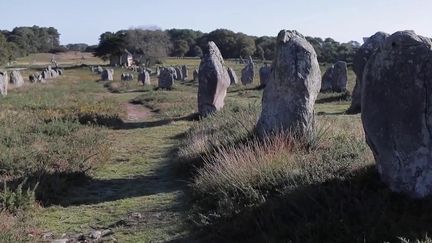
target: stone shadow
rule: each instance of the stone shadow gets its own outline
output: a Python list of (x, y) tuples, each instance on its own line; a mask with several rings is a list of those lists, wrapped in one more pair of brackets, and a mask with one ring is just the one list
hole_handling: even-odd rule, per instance
[[(283, 192), (274, 197), (270, 197), (263, 203), (257, 207), (245, 208), (232, 217), (218, 217), (210, 224), (196, 226), (193, 231), (198, 233), (170, 242), (193, 242), (203, 236), (206, 242), (330, 242), (409, 242), (400, 239), (404, 238), (415, 243), (417, 239), (424, 239), (432, 233), (432, 197), (421, 200), (411, 199), (403, 195), (391, 192), (385, 184), (381, 182), (378, 173), (373, 165), (356, 171), (350, 176), (343, 178), (336, 178), (316, 184), (297, 186), (291, 189), (287, 188)], [(202, 215), (209, 215), (214, 207), (207, 205), (199, 205)]]

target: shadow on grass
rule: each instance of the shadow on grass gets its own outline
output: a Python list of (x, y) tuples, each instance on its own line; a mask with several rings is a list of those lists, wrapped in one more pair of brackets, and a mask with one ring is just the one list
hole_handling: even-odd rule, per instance
[[(432, 233), (432, 199), (416, 200), (410, 199), (402, 195), (389, 191), (388, 187), (381, 182), (375, 168), (371, 166), (356, 171), (351, 175), (342, 179), (337, 178), (317, 184), (283, 189), (284, 191), (256, 207), (245, 207), (236, 215), (229, 217), (220, 217), (216, 215), (212, 224), (195, 228), (195, 232), (205, 235), (207, 242), (349, 242), (401, 242), (400, 237), (411, 240), (423, 239)], [(198, 204), (202, 208), (193, 215), (201, 214), (212, 217), (213, 208), (208, 205)], [(189, 239), (181, 239), (174, 242), (187, 242)], [(206, 202), (213, 201), (207, 197)], [(200, 222), (198, 218), (195, 222)]]
[(241, 88), (241, 86), (240, 86), (237, 88), (233, 90), (230, 90), (226, 93), (237, 93), (243, 91), (259, 91), (264, 89), (265, 88), (261, 85), (260, 85), (253, 87), (249, 87)]
[[(178, 151), (178, 147), (171, 147), (163, 157), (165, 158), (155, 169), (151, 170), (148, 174), (124, 178), (106, 179), (96, 179), (86, 175), (84, 173), (70, 174), (63, 173), (44, 176), (36, 192), (36, 199), (44, 206), (58, 205), (63, 207), (85, 205), (90, 205), (130, 198), (173, 192), (174, 191), (185, 190), (187, 178), (183, 175), (178, 173), (177, 164), (174, 160)], [(182, 206), (184, 202), (179, 202)]]
[(343, 112), (336, 112), (332, 113), (326, 112), (318, 112), (317, 115), (320, 116), (331, 116), (335, 115), (334, 116), (340, 115), (344, 115), (347, 113)]
[(343, 93), (326, 93), (327, 97), (324, 97), (316, 100), (316, 103), (319, 104), (329, 103), (333, 102), (350, 101), (351, 97), (350, 93), (349, 92), (345, 92)]
[(128, 130), (146, 128), (156, 127), (168, 125), (172, 123), (172, 122), (183, 121), (193, 121), (198, 120), (200, 119), (199, 114), (195, 113), (189, 115), (177, 118), (171, 118), (160, 120), (154, 121), (134, 122), (123, 122), (120, 126), (114, 127), (114, 129), (119, 130)]

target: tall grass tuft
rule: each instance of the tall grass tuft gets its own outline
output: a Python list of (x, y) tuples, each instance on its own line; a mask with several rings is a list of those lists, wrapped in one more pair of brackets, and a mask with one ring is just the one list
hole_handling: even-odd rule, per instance
[[(268, 198), (281, 195), (290, 191), (310, 185), (336, 179), (342, 179), (354, 170), (369, 163), (368, 155), (363, 139), (345, 134), (336, 135), (325, 132), (318, 132), (319, 138), (312, 139), (315, 146), (311, 146), (309, 139), (301, 139), (290, 134), (276, 134), (263, 140), (253, 139), (241, 145), (231, 145), (220, 148), (214, 154), (204, 158), (204, 166), (198, 170), (192, 185), (194, 195), (200, 205), (204, 205), (205, 211), (210, 212), (207, 217), (230, 217), (247, 208), (256, 207), (266, 202)], [(327, 129), (318, 129), (324, 131)]]
[(227, 107), (223, 110), (199, 121), (193, 124), (187, 133), (184, 141), (179, 153), (180, 158), (185, 161), (192, 161), (200, 160), (202, 156), (207, 156), (214, 153), (220, 148), (237, 144), (247, 140), (254, 136), (255, 127), (259, 112), (259, 107), (256, 105), (250, 105), (245, 107), (233, 106), (235, 107)]

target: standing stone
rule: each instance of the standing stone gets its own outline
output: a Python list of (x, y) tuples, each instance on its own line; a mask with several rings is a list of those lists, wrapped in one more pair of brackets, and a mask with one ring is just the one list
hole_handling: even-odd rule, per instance
[(174, 73), (172, 68), (164, 68), (160, 70), (160, 73), (158, 81), (158, 87), (164, 89), (171, 89), (174, 83), (175, 77), (175, 71), (174, 69)]
[(421, 198), (432, 194), (432, 104), (431, 96), (432, 92), (432, 40), (417, 35), (412, 31), (402, 31), (393, 34), (385, 40), (380, 50), (370, 58), (364, 69), (364, 74), (362, 82), (361, 114), (367, 142), (373, 153), (377, 164), (377, 168), (382, 180), (394, 191), (405, 193), (412, 197)]
[(378, 32), (369, 38), (365, 39), (364, 43), (359, 49), (356, 53), (353, 60), (353, 69), (356, 76), (356, 83), (352, 95), (352, 102), (350, 107), (347, 111), (347, 113), (352, 114), (361, 113), (361, 99), (362, 81), (364, 68), (369, 59), (381, 46), (389, 35), (383, 32)]
[(139, 72), (138, 78), (138, 82), (140, 82), (144, 85), (151, 85), (150, 77), (150, 73), (145, 70), (143, 70), (140, 74)]
[(10, 83), (15, 85), (16, 87), (20, 87), (24, 84), (24, 80), (20, 72), (18, 71), (12, 71), (10, 75)]
[(199, 76), (198, 99), (198, 111), (201, 116), (206, 116), (223, 108), (224, 104), (224, 99), (227, 93), (227, 89), (230, 85), (230, 79), (224, 63), (223, 58), (218, 48), (214, 42), (210, 41), (208, 44), (208, 50), (205, 51), (199, 67)]
[(57, 78), (59, 76), (57, 71), (54, 69), (52, 69), (49, 71), (50, 73), (51, 78)]
[(334, 64), (327, 69), (322, 78), (321, 85), (321, 92), (330, 92), (332, 91), (333, 83), (333, 76)]
[(45, 83), (41, 73), (36, 73), (34, 74), (35, 82)]
[(230, 80), (230, 85), (235, 85), (239, 84), (238, 78), (234, 70), (230, 67), (229, 66), (227, 70)]
[(333, 75), (334, 80), (333, 83), (332, 88), (334, 92), (346, 92), (347, 90), (347, 83), (348, 79), (347, 72), (347, 63), (343, 61), (339, 61), (334, 64), (334, 70)]
[(102, 73), (101, 74), (101, 79), (104, 81), (113, 81), (114, 71), (113, 69), (104, 69)]
[(51, 74), (49, 70), (46, 69), (42, 71), (42, 78), (46, 80), (51, 78)]
[(160, 66), (156, 67), (156, 76), (159, 77), (160, 73), (160, 67), (158, 67)]
[(328, 68), (322, 78), (321, 92), (345, 92), (347, 88), (347, 66), (346, 62), (342, 61), (339, 61), (335, 63), (335, 64)]
[(33, 74), (29, 75), (29, 81), (32, 83), (36, 83), (37, 82), (36, 78), (36, 74)]
[(173, 75), (174, 80), (178, 80), (177, 73), (176, 69), (173, 67), (167, 67), (169, 68), (165, 68)]
[(184, 79), (182, 71), (180, 67), (175, 67), (176, 75), (176, 80), (182, 80)]
[(289, 132), (295, 136), (309, 136), (313, 134), (314, 118), (314, 104), (320, 89), (321, 83), (321, 76), (320, 69), (315, 51), (311, 44), (305, 38), (305, 37), (296, 31), (292, 31), (282, 30), (278, 35), (277, 40), (275, 58), (272, 65), (272, 70), (271, 77), (264, 90), (262, 102), (262, 112), (257, 125), (257, 131), (261, 137), (271, 134), (275, 132), (285, 131)]
[(249, 55), (249, 58), (245, 67), (242, 69), (241, 74), (241, 81), (243, 85), (245, 85), (253, 83), (254, 78), (255, 74), (255, 69), (254, 71), (255, 66), (251, 57)]
[(199, 72), (198, 69), (195, 69), (193, 72), (193, 81), (198, 81)]
[(5, 96), (7, 95), (8, 87), (8, 76), (6, 71), (0, 71), (0, 95)]
[(271, 76), (271, 67), (266, 64), (264, 65), (266, 66), (262, 66), (259, 71), (260, 79), (260, 86), (261, 88), (265, 88), (266, 84), (268, 83)]
[(96, 69), (97, 74), (101, 75), (104, 70), (101, 66), (98, 66)]
[(183, 80), (186, 80), (187, 79), (189, 75), (188, 74), (188, 70), (186, 65), (183, 65), (181, 68), (182, 74), (183, 76)]

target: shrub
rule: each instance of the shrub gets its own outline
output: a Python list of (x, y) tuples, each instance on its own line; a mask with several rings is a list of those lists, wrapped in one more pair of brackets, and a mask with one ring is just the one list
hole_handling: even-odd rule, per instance
[(86, 174), (107, 160), (111, 154), (110, 149), (110, 145), (107, 141), (105, 131), (101, 128), (80, 125), (77, 121), (65, 120), (54, 120), (47, 122), (30, 113), (24, 111), (19, 113), (12, 111), (5, 111), (0, 114), (0, 160), (0, 180), (9, 181), (15, 184), (23, 178), (29, 177), (29, 183), (33, 185), (40, 182), (40, 186), (37, 189), (37, 199), (45, 201), (50, 198), (55, 196), (69, 186), (73, 179), (77, 176)]
[(354, 170), (370, 162), (367, 158), (366, 145), (362, 139), (344, 134), (331, 135), (323, 133), (318, 133), (321, 138), (314, 140), (315, 146), (311, 147), (308, 140), (300, 140), (290, 135), (279, 134), (261, 141), (256, 138), (241, 145), (222, 146), (216, 153), (204, 159), (204, 166), (199, 169), (192, 185), (194, 194), (200, 205), (203, 205), (212, 217), (230, 217), (242, 210), (249, 207), (257, 207), (266, 202), (268, 198), (279, 195), (311, 185), (335, 179), (340, 179), (346, 177)]
[(32, 189), (31, 188), (23, 189), (23, 185), (28, 181), (25, 180), (19, 184), (15, 190), (10, 190), (4, 181), (4, 186), (2, 191), (0, 191), (0, 211), (2, 212), (6, 211), (6, 212), (15, 214), (22, 210), (23, 211), (29, 210), (34, 205), (35, 201), (35, 192), (37, 185)]
[(233, 145), (249, 139), (254, 136), (254, 131), (259, 112), (259, 107), (256, 105), (250, 105), (245, 107), (241, 106), (227, 107), (220, 111), (193, 124), (186, 134), (186, 137), (179, 152), (179, 156), (185, 161), (200, 160), (202, 155), (203, 156), (209, 155), (213, 153), (219, 148)]

